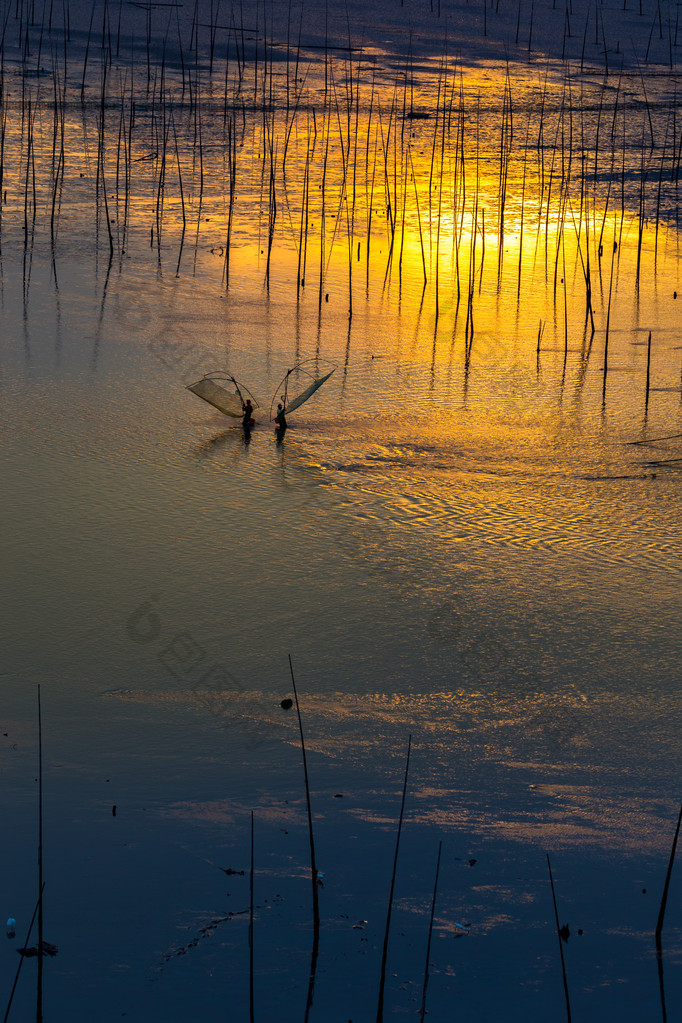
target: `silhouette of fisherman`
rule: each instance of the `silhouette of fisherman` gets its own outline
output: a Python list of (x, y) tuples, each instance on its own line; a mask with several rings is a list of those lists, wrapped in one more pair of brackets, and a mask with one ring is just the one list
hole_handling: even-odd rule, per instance
[(275, 420), (279, 429), (286, 430), (288, 424), (285, 417), (285, 410), (283, 404), (279, 403), (277, 407), (277, 412)]
[(277, 445), (281, 445), (285, 433), (287, 428), (287, 423), (285, 415), (285, 410), (283, 404), (279, 402), (277, 409), (277, 413), (275, 417), (276, 425), (276, 441)]
[(253, 425), (252, 418), (254, 410), (250, 399), (249, 398), (243, 406), (244, 416), (243, 414), (242, 426), (245, 431), (249, 431), (252, 425)]

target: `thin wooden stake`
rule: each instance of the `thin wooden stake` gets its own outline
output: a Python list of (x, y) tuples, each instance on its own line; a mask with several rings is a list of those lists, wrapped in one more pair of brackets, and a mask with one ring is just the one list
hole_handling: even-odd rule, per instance
[(566, 1003), (567, 1019), (568, 1023), (571, 1023), (571, 1015), (569, 995), (563, 949), (555, 891), (552, 873), (549, 855), (547, 853), (547, 862), (553, 901), (560, 955), (563, 981)]
[(299, 726), (304, 774), (309, 831), (312, 881), (313, 885), (313, 911), (315, 928), (319, 930), (319, 906), (318, 883), (318, 873), (316, 865), (314, 837), (312, 818), (308, 772), (305, 746), (300, 709), (292, 663), (291, 655), (288, 656), (293, 689), (296, 705)]
[(301, 744), (304, 774), (309, 831), (313, 906), (313, 939), (309, 980), (305, 1014), (304, 1019), (306, 1023), (309, 1017), (313, 1002), (317, 960), (319, 952), (319, 939), (320, 923), (319, 908), (318, 875), (316, 863), (309, 783), (304, 737), (299, 703), (293, 669), (291, 654), (288, 655), (292, 684), (296, 706)]
[(663, 925), (669, 887), (681, 824), (682, 824), (682, 807), (681, 807), (673, 840), (668, 867), (659, 912), (656, 928), (655, 937), (657, 950), (660, 954), (661, 948), (661, 936)]
[(388, 945), (394, 893), (398, 856), (403, 820), (408, 778), (411, 746), (411, 734), (408, 738), (408, 746), (403, 789), (395, 849), (386, 921), (382, 955), (377, 1014), (377, 1023), (382, 1023), (383, 1019), (384, 993)]
[(254, 1023), (255, 1016), (254, 1007), (254, 944), (253, 940), (254, 918), (254, 814), (251, 810), (251, 837), (250, 860), (250, 904), (249, 927), (249, 993), (250, 1015), (250, 1023)]
[(435, 877), (431, 908), (427, 944), (425, 963), (423, 989), (420, 1016), (421, 1023), (423, 1023), (426, 1011), (426, 1003), (427, 989), (429, 977), (429, 963), (433, 926), (439, 874), (442, 845), (442, 841), (439, 842)]
[(39, 825), (38, 848), (38, 879), (39, 887), (38, 910), (38, 949), (36, 1017), (37, 1023), (42, 1023), (43, 1015), (42, 1006), (43, 928), (43, 891), (44, 887), (43, 876), (43, 809), (42, 786), (42, 728), (41, 705), (41, 694), (40, 685), (38, 685), (38, 729), (39, 751), (39, 769), (38, 773), (39, 787), (39, 806), (38, 821)]
[[(19, 962), (3, 1021), (3, 1023), (7, 1023), (14, 995), (23, 963), (26, 957), (22, 955)], [(32, 930), (42, 897), (42, 889), (37, 900), (23, 947), (27, 949)]]

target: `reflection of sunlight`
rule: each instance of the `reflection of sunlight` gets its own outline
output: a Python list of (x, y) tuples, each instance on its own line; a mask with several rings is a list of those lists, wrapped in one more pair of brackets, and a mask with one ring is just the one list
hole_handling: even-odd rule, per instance
[[(308, 747), (334, 761), (360, 765), (382, 748), (385, 779), (393, 778), (403, 755), (407, 731), (414, 735), (409, 814), (411, 823), (435, 826), (443, 835), (465, 832), (546, 847), (600, 846), (627, 851), (646, 848), (658, 851), (669, 848), (669, 827), (635, 784), (609, 784), (602, 774), (595, 784), (593, 762), (595, 729), (603, 733), (600, 755), (617, 764), (621, 753), (619, 732), (634, 710), (644, 713), (646, 703), (635, 697), (636, 709), (627, 696), (614, 702), (613, 711), (606, 717), (582, 696), (557, 701), (548, 696), (532, 697), (458, 693), (409, 694), (402, 697), (343, 693), (306, 697)], [(631, 777), (650, 770), (667, 739), (659, 718), (663, 706), (655, 706), (646, 714), (652, 746), (636, 750), (636, 761), (629, 761)], [(396, 821), (370, 794), (348, 808), (353, 816), (391, 830)], [(504, 811), (488, 800), (488, 784), (479, 795), (466, 784), (473, 763), (491, 783), (504, 786)], [(441, 783), (454, 749), (459, 763), (468, 766), (461, 782), (445, 789)]]
[[(47, 101), (38, 108), (46, 128), (34, 141), (36, 231), (48, 234), (58, 256), (61, 243), (90, 236), (94, 225), (116, 258), (129, 260), (151, 251), (168, 273), (199, 275), (227, 289), (241, 286), (271, 289), (327, 313), (330, 305), (355, 315), (362, 302), (389, 294), (436, 335), (462, 339), (466, 347), (483, 332), (514, 331), (535, 339), (540, 331), (547, 346), (575, 346), (588, 319), (588, 332), (616, 331), (632, 318), (632, 296), (636, 295), (636, 315), (646, 321), (652, 289), (638, 286), (654, 272), (660, 289), (676, 290), (676, 237), (667, 230), (675, 210), (673, 147), (654, 149), (648, 165), (642, 166), (641, 129), (664, 132), (666, 111), (620, 113), (615, 92), (581, 81), (579, 133), (562, 79), (533, 83), (493, 63), (466, 70), (435, 63), (399, 101), (395, 87), (360, 78), (348, 92), (344, 62), (330, 65), (336, 101), (327, 98), (313, 115), (302, 103), (291, 113), (275, 105), (266, 118), (224, 107), (216, 118), (209, 98), (200, 130), (193, 107), (176, 100), (165, 144), (155, 131), (155, 111), (140, 111), (125, 140), (121, 128), (130, 115), (124, 91), (103, 128), (112, 135), (100, 143), (97, 120), (85, 109), (62, 108), (65, 154), (64, 178), (56, 190)], [(20, 118), (6, 125), (4, 179), (9, 197), (3, 211), (3, 232), (24, 226), (25, 167)], [(98, 163), (110, 194), (104, 204)], [(196, 148), (198, 130), (204, 133), (199, 161)]]

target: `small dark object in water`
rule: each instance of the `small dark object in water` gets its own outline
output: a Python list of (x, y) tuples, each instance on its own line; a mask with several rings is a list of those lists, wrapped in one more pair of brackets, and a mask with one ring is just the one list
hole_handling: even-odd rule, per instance
[(570, 930), (568, 924), (563, 925), (559, 931), (560, 936), (565, 943), (567, 943), (570, 936)]
[(116, 817), (116, 813), (117, 807), (115, 803), (112, 807), (112, 815)]
[(33, 946), (28, 948), (23, 948), (16, 950), (24, 957), (34, 957), (40, 954), (54, 956), (58, 953), (58, 946), (52, 944), (43, 940), (40, 947), (41, 951), (39, 954), (39, 950), (37, 946)]
[(235, 870), (231, 868), (219, 868), (229, 876), (236, 875), (243, 876), (245, 872), (244, 870)]
[(468, 861), (470, 867), (472, 867), (476, 864), (477, 860), (476, 858), (473, 858)]
[(578, 929), (578, 935), (583, 935), (583, 931), (582, 929)]
[(287, 697), (286, 699), (282, 700), (280, 705), (282, 709), (287, 710), (291, 709), (293, 705), (293, 701)]
[(340, 793), (336, 793), (334, 796), (334, 798), (343, 798), (343, 794)]

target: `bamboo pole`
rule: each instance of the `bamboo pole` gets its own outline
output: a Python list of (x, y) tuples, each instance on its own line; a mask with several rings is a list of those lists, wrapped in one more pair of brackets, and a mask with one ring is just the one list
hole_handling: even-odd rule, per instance
[(547, 860), (554, 910), (556, 927), (559, 946), (562, 975), (566, 1005), (567, 1023), (571, 1023), (571, 1011), (565, 964), (558, 912), (555, 890), (549, 855), (547, 853)]
[(403, 822), (409, 770), (411, 746), (411, 734), (408, 738), (408, 744), (404, 779), (400, 811), (397, 830), (392, 872), (382, 953), (377, 1013), (376, 1019), (377, 1023), (383, 1023), (384, 1009), (384, 995), (389, 938), (399, 849)]
[(435, 909), (439, 875), (442, 845), (442, 840), (439, 843), (433, 892), (431, 906), (425, 962), (423, 987), (422, 992), (422, 999), (420, 1013), (420, 1023), (424, 1023), (426, 1011), (426, 1005), (427, 989), (429, 977), (429, 964)]

